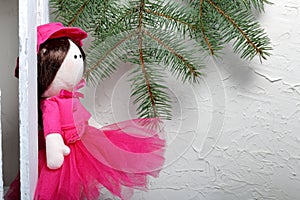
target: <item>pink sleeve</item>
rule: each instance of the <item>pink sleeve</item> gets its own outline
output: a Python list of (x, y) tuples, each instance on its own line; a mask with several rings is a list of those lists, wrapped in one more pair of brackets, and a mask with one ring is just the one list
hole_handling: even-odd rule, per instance
[(54, 133), (58, 133), (62, 134), (60, 116), (60, 112), (59, 107), (55, 99), (46, 99), (41, 102), (41, 106), (43, 121), (44, 136), (46, 137), (49, 134)]

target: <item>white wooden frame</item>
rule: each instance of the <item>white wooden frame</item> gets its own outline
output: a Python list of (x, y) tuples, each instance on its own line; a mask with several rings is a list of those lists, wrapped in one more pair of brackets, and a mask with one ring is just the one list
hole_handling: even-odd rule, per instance
[(37, 25), (48, 22), (48, 0), (19, 0), (19, 89), (20, 131), (20, 170), (21, 192), (21, 200), (28, 200), (33, 199), (38, 175), (38, 141), (37, 92), (37, 88), (36, 41), (36, 29)]

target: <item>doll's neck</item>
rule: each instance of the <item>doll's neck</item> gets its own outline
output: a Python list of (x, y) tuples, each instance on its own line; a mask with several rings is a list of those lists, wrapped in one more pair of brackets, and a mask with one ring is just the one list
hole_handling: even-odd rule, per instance
[(70, 83), (63, 81), (58, 81), (52, 82), (48, 89), (43, 93), (42, 97), (44, 98), (48, 98), (50, 97), (59, 95), (62, 90), (65, 90), (70, 92), (74, 92), (85, 86), (85, 82), (82, 78), (77, 84)]

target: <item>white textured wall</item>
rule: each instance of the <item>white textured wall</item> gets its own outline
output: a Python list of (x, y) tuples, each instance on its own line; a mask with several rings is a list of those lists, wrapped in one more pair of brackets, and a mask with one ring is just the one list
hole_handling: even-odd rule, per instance
[(2, 91), (2, 120), (3, 142), (4, 174), (5, 183), (9, 184), (12, 180), (18, 173), (19, 162), (19, 151), (18, 128), (19, 121), (18, 112), (18, 80), (14, 76), (14, 71), (16, 58), (18, 55), (18, 0), (0, 0), (0, 45), (1, 43), (0, 52), (0, 87)]
[[(300, 0), (272, 0), (274, 5), (266, 7), (266, 12), (258, 18), (272, 40), (274, 50), (273, 55), (261, 64), (258, 59), (250, 62), (242, 61), (231, 52), (230, 48), (226, 49), (222, 60), (208, 60), (208, 67), (202, 71), (206, 74), (199, 85), (184, 85), (170, 78), (167, 83), (174, 100), (174, 117), (172, 121), (166, 122), (166, 126), (168, 146), (166, 155), (167, 159), (166, 164), (158, 179), (151, 179), (150, 192), (137, 192), (134, 199), (172, 199), (180, 200), (184, 199), (205, 200), (245, 200), (256, 199), (293, 200), (300, 199), (300, 65)], [(127, 92), (130, 88), (126, 82), (126, 71), (131, 67), (125, 66), (122, 70), (97, 88), (96, 92), (92, 90), (86, 93), (95, 94), (95, 102), (94, 115), (100, 124), (104, 124), (128, 118), (134, 108), (126, 109), (129, 104)]]
[[(134, 199), (204, 199), (208, 200), (281, 199), (300, 199), (300, 70), (300, 34), (300, 0), (272, 0), (274, 5), (266, 7), (266, 13), (261, 15), (259, 19), (271, 38), (274, 46), (273, 56), (261, 64), (256, 60), (249, 62), (242, 61), (228, 50), (222, 60), (208, 61), (208, 66), (204, 71), (206, 75), (198, 86), (183, 85), (170, 78), (168, 82), (174, 101), (174, 119), (166, 124), (168, 146), (166, 155), (167, 159), (166, 164), (159, 178), (151, 180), (150, 191), (145, 193), (137, 192)], [(0, 12), (1, 42), (0, 54), (1, 62), (0, 85), (3, 97), (2, 106), (4, 145), (4, 170), (6, 183), (10, 181), (17, 172), (18, 156), (17, 121), (17, 82), (13, 75), (14, 61), (18, 51), (17, 22), (17, 1), (1, 0)], [(130, 67), (126, 66), (124, 70), (116, 74), (112, 79), (108, 80), (96, 90), (95, 100), (100, 103), (95, 106), (95, 117), (101, 125), (116, 120), (128, 118), (128, 113), (132, 113), (132, 108), (128, 111), (123, 109), (129, 104), (127, 98), (128, 85), (124, 84), (126, 77), (122, 74)]]

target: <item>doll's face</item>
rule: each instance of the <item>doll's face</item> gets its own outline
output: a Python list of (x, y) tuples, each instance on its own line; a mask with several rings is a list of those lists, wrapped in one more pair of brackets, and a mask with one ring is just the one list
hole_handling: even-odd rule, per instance
[(80, 50), (79, 49), (71, 40), (69, 40), (70, 44), (70, 47), (66, 56), (53, 81), (47, 90), (43, 93), (42, 97), (49, 97), (54, 96), (59, 94), (59, 93), (62, 89), (70, 91), (73, 91), (74, 88), (81, 79), (83, 75), (84, 68), (84, 64), (83, 57)]

